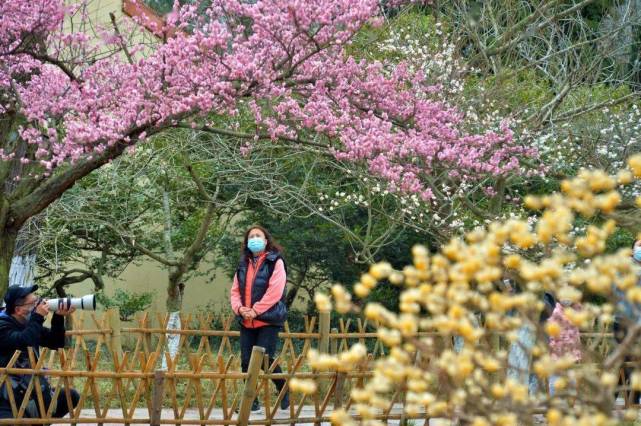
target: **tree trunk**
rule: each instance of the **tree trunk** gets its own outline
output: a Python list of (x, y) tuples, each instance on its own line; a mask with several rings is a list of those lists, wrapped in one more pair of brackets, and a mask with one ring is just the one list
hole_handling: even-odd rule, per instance
[(291, 281), (292, 285), (286, 295), (285, 304), (289, 311), (294, 302), (297, 296), (306, 277), (307, 273), (309, 269), (309, 265), (305, 265), (300, 269), (295, 277), (296, 279)]
[(34, 284), (36, 254), (17, 255), (17, 254), (13, 257), (10, 270), (9, 285), (29, 286)]
[(287, 293), (285, 302), (286, 306), (289, 310), (293, 304), (298, 294), (299, 288), (298, 286), (292, 286)]
[(183, 299), (185, 285), (174, 280), (170, 278), (167, 290), (167, 303), (166, 301), (167, 312), (173, 312), (180, 311), (182, 307), (182, 303)]
[(9, 277), (11, 265), (15, 248), (15, 244), (18, 233), (17, 230), (10, 230), (4, 229), (0, 237), (0, 297), (4, 297), (9, 283)]
[(9, 285), (30, 286), (34, 284), (34, 280), (36, 268), (36, 264), (37, 248), (40, 244), (40, 240), (39, 225), (42, 219), (42, 215), (36, 215), (28, 220), (21, 228), (17, 236), (13, 259), (10, 271)]
[[(632, 90), (637, 91), (641, 91), (641, 25), (638, 24), (631, 27), (633, 39), (630, 48), (630, 52), (628, 64), (628, 67), (631, 73), (631, 79), (634, 84), (631, 85)], [(631, 14), (634, 20), (638, 23), (641, 18), (641, 0), (636, 0), (632, 2), (632, 10)]]
[[(167, 312), (170, 313), (180, 311), (182, 307), (182, 297), (183, 291), (179, 288), (179, 284), (178, 280), (176, 267), (170, 267), (168, 274), (167, 299), (166, 304)], [(175, 261), (175, 256), (171, 236), (172, 227), (171, 214), (171, 209), (169, 193), (165, 188), (162, 193), (163, 199), (163, 210), (165, 218), (164, 229), (164, 235), (165, 255), (168, 260)]]

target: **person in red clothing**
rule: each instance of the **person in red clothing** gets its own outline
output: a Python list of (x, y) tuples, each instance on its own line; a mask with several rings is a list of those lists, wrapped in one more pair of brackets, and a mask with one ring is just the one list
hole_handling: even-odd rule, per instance
[[(247, 371), (253, 346), (263, 347), (272, 364), (274, 359), (279, 333), (287, 317), (287, 309), (285, 303), (286, 267), (282, 255), (282, 248), (275, 242), (270, 234), (264, 227), (256, 225), (246, 230), (241, 248), (241, 257), (233, 281), (231, 292), (231, 307), (240, 322), (241, 366), (243, 373)], [(286, 392), (281, 402), (281, 409), (289, 408), (289, 396)], [(274, 382), (279, 394), (286, 381), (275, 378)], [(255, 400), (252, 405), (252, 411), (260, 410), (259, 402)], [(283, 372), (278, 365), (273, 373)]]

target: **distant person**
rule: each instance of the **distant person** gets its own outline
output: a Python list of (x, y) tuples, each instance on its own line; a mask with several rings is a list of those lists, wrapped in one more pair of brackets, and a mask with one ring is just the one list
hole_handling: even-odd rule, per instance
[[(535, 345), (537, 336), (535, 327), (527, 322), (516, 330), (517, 335), (517, 339), (509, 345), (508, 360), (507, 377), (512, 379), (519, 383), (528, 387), (528, 391), (530, 395), (535, 395), (540, 389), (538, 378), (536, 374), (531, 371), (532, 363), (532, 351)], [(552, 294), (545, 292), (543, 295), (543, 308), (539, 317), (539, 323), (542, 324), (551, 316), (555, 305), (555, 300)], [(509, 280), (504, 280), (504, 290), (511, 294), (516, 294), (520, 292), (519, 287)], [(518, 314), (514, 310), (511, 315)]]
[[(627, 300), (626, 296), (624, 292), (615, 287), (614, 292), (618, 300), (616, 312), (613, 327), (613, 332), (616, 343), (621, 345), (627, 334), (629, 326), (641, 322), (641, 307)], [(632, 256), (633, 261), (636, 265), (641, 266), (641, 240), (635, 240), (632, 246), (633, 251)], [(625, 366), (623, 368), (624, 375), (623, 379), (624, 383), (619, 382), (619, 385), (630, 384), (630, 377), (634, 369), (633, 367)], [(641, 393), (637, 391), (632, 391), (632, 403), (638, 405)], [(633, 361), (630, 355), (624, 356), (624, 364)], [(637, 282), (637, 286), (641, 285), (641, 276)]]
[[(247, 371), (253, 346), (264, 347), (271, 365), (274, 361), (279, 332), (287, 318), (287, 309), (285, 303), (286, 268), (282, 255), (282, 249), (273, 239), (269, 232), (261, 226), (252, 226), (245, 233), (241, 249), (241, 258), (235, 274), (231, 291), (231, 308), (237, 316), (240, 324), (241, 367), (243, 372)], [(289, 408), (289, 396), (286, 392), (281, 402), (281, 409)], [(273, 380), (279, 393), (285, 384), (285, 379)], [(261, 410), (257, 399), (253, 401), (251, 410), (255, 412)], [(282, 373), (280, 366), (276, 366), (274, 373)]]
[[(20, 354), (13, 368), (31, 368), (28, 352), (28, 348), (32, 348), (37, 359), (40, 347), (44, 346), (53, 349), (63, 348), (65, 344), (65, 333), (64, 316), (71, 314), (76, 309), (60, 307), (53, 315), (50, 328), (42, 326), (49, 312), (48, 302), (38, 297), (35, 292), (39, 287), (34, 285), (29, 287), (11, 286), (7, 290), (4, 298), (5, 304), (5, 310), (0, 315), (0, 367), (6, 367), (16, 350), (21, 350)], [(18, 409), (22, 403), (32, 375), (18, 375), (12, 374), (9, 381), (0, 387), (0, 418), (13, 418), (7, 387), (10, 382)], [(24, 417), (31, 418), (43, 417), (45, 413), (38, 413), (37, 391), (32, 389)], [(58, 395), (53, 417), (64, 417), (73, 407), (68, 406), (64, 388)], [(48, 409), (52, 401), (52, 388), (45, 377), (40, 376), (40, 380), (44, 403), (44, 407)], [(71, 402), (75, 408), (80, 398), (78, 392), (74, 389), (70, 389)]]
[[(555, 323), (560, 327), (560, 333), (556, 336), (550, 336), (549, 341), (550, 353), (553, 359), (557, 360), (566, 356), (571, 357), (575, 363), (580, 362), (583, 355), (579, 328), (570, 322), (566, 315), (565, 310), (570, 307), (576, 310), (581, 309), (581, 305), (565, 300), (556, 303), (555, 307), (548, 321)], [(555, 386), (559, 376), (554, 375), (549, 378), (549, 387), (550, 395), (555, 395)]]

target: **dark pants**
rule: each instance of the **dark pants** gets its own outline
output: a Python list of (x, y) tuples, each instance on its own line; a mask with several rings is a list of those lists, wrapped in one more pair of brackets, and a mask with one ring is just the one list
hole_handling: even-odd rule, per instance
[[(241, 362), (242, 372), (247, 372), (253, 346), (259, 346), (264, 348), (265, 352), (268, 356), (270, 365), (274, 362), (276, 347), (278, 340), (278, 334), (280, 330), (280, 326), (266, 326), (255, 328), (246, 328), (241, 325), (240, 330)], [(274, 379), (273, 381), (279, 393), (285, 384), (285, 380), (281, 379)], [(273, 372), (277, 374), (283, 372), (278, 364)]]
[[(64, 416), (71, 411), (67, 404), (66, 393), (63, 388), (58, 395), (56, 407), (52, 415), (53, 417), (58, 418), (64, 417)], [(11, 407), (8, 401), (0, 401), (0, 419), (13, 418)], [(74, 407), (78, 404), (80, 397), (79, 393), (74, 389), (70, 389), (69, 393)], [(52, 394), (43, 393), (44, 404), (47, 409), (52, 401)], [(34, 390), (31, 398), (36, 402), (36, 407), (38, 407), (37, 398)]]

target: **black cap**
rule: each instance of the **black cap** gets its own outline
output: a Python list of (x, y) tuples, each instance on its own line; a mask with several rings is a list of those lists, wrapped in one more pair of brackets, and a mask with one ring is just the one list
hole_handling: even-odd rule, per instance
[(8, 287), (7, 291), (4, 297), (5, 306), (7, 313), (12, 313), (16, 303), (19, 299), (23, 298), (39, 289), (37, 285), (23, 287), (18, 285), (14, 285)]

